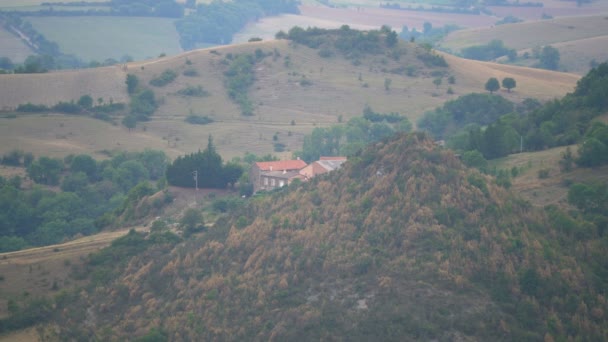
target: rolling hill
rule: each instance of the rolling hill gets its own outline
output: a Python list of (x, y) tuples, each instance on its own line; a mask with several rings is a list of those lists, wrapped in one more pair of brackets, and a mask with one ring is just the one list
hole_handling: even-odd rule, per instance
[[(562, 96), (574, 88), (578, 76), (495, 64), (469, 61), (445, 55), (449, 67), (427, 67), (417, 56), (427, 52), (415, 44), (401, 42), (395, 51), (399, 51), (398, 60), (386, 53), (364, 55), (350, 60), (338, 53), (326, 58), (319, 56), (319, 50), (285, 40), (274, 40), (192, 51), (175, 56), (102, 68), (22, 75), (0, 75), (0, 107), (7, 111), (26, 103), (52, 105), (60, 101), (75, 101), (85, 94), (96, 100), (100, 98), (105, 102), (129, 102), (125, 81), (127, 74), (135, 74), (142, 84), (153, 90), (161, 105), (149, 122), (141, 123), (135, 131), (103, 122), (75, 116), (18, 114), (12, 119), (1, 119), (2, 142), (0, 154), (16, 148), (36, 153), (63, 156), (76, 151), (94, 154), (113, 149), (139, 149), (141, 145), (166, 150), (172, 157), (200, 149), (209, 134), (213, 135), (219, 151), (228, 158), (248, 152), (263, 154), (273, 151), (273, 137), (276, 133), (289, 152), (300, 149), (304, 134), (308, 134), (316, 126), (324, 126), (359, 116), (366, 104), (379, 112), (397, 112), (414, 122), (424, 112), (460, 95), (482, 91), (486, 78), (512, 76), (519, 82), (513, 93), (503, 92), (504, 96), (516, 102), (530, 96), (545, 100)], [(265, 56), (254, 68), (255, 81), (247, 93), (254, 106), (254, 116), (242, 116), (239, 108), (228, 96), (225, 86), (225, 72), (232, 57), (238, 54), (255, 54), (257, 50)], [(167, 69), (175, 71), (178, 76), (175, 81), (163, 87), (154, 87), (147, 84)], [(210, 94), (205, 97), (184, 96), (176, 94), (180, 89), (199, 85)], [(204, 126), (187, 124), (184, 120), (190, 114), (206, 115), (215, 122)], [(38, 128), (38, 120), (46, 121), (44, 135)], [(447, 76), (455, 76), (455, 84), (448, 85)], [(443, 77), (442, 85), (436, 86), (432, 81)], [(449, 86), (454, 94), (446, 94)], [(182, 75), (189, 70), (193, 76)], [(109, 132), (113, 138), (105, 137)]]
[[(64, 296), (54, 320), (59, 338), (71, 340), (93, 335), (100, 339), (120, 339), (159, 335), (170, 341), (203, 340), (325, 340), (329, 339), (401, 341), (406, 340), (529, 340), (578, 338), (600, 340), (606, 337), (605, 264), (602, 260), (605, 246), (592, 226), (558, 211), (537, 209), (492, 182), (490, 178), (464, 167), (452, 152), (439, 148), (423, 133), (414, 133), (379, 142), (348, 162), (342, 170), (255, 200), (226, 220), (219, 221), (201, 235), (173, 248), (167, 244), (149, 245), (134, 232), (114, 247), (139, 249), (139, 254), (122, 262), (121, 271), (79, 294)], [(98, 266), (112, 254), (111, 250), (92, 258)]]
[[(467, 47), (486, 44), (493, 40), (502, 40), (505, 46), (517, 50), (520, 56), (527, 52), (532, 55), (532, 48), (550, 45), (559, 50), (561, 57), (561, 69), (580, 74), (584, 74), (590, 69), (589, 64), (592, 60), (602, 62), (608, 59), (608, 54), (604, 48), (608, 38), (608, 20), (605, 16), (598, 15), (594, 16), (566, 17), (546, 20), (492, 26), (487, 28), (476, 28), (452, 32), (441, 42), (440, 47), (456, 53)], [(532, 59), (528, 60), (519, 60), (518, 63), (531, 65), (538, 60)]]

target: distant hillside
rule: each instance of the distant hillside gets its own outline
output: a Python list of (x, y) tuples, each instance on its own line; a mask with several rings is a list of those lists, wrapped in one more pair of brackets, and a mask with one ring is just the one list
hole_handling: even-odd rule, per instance
[(494, 184), (492, 179), (464, 167), (452, 153), (437, 147), (425, 134), (415, 133), (379, 143), (349, 161), (342, 170), (255, 200), (232, 217), (219, 221), (201, 235), (173, 248), (166, 245), (151, 245), (134, 233), (113, 245), (117, 252), (130, 248), (138, 254), (108, 271), (111, 249), (92, 258), (91, 270), (95, 285), (76, 296), (66, 294), (60, 303), (55, 321), (61, 339), (77, 339), (87, 336), (118, 340), (143, 336), (164, 336), (165, 340), (384, 340), (556, 340), (567, 339), (602, 340), (608, 337), (605, 294), (608, 280), (604, 258), (606, 245), (595, 225), (554, 210), (539, 210)]
[[(464, 60), (445, 55), (448, 67), (426, 66), (418, 56), (426, 54), (426, 50), (414, 44), (402, 42), (393, 48), (348, 59), (337, 50), (322, 58), (319, 50), (285, 40), (278, 40), (192, 51), (175, 57), (130, 63), (125, 66), (24, 75), (0, 75), (0, 107), (9, 110), (25, 103), (52, 105), (60, 101), (77, 101), (82, 95), (89, 95), (96, 101), (129, 103), (125, 81), (127, 74), (137, 75), (141, 85), (151, 88), (160, 105), (149, 122), (141, 123), (131, 134), (126, 128), (101, 122), (96, 123), (97, 128), (85, 136), (77, 133), (89, 126), (88, 119), (77, 117), (53, 116), (45, 118), (45, 134), (40, 134), (35, 115), (18, 114), (15, 119), (3, 120), (1, 152), (5, 153), (15, 148), (40, 154), (64, 156), (75, 151), (90, 153), (115, 149), (134, 149), (144, 139), (147, 146), (165, 150), (173, 156), (198, 150), (208, 135), (213, 134), (219, 151), (228, 158), (241, 155), (246, 151), (258, 154), (272, 153), (275, 133), (288, 152), (300, 149), (304, 135), (310, 133), (315, 126), (325, 126), (360, 115), (367, 104), (379, 112), (395, 112), (408, 117), (413, 123), (424, 112), (460, 95), (482, 91), (488, 77), (513, 77), (518, 81), (516, 91), (502, 94), (513, 101), (520, 101), (527, 97), (535, 97), (544, 100), (562, 96), (573, 89), (578, 76), (569, 74), (546, 72)], [(229, 98), (225, 83), (230, 60), (238, 54), (255, 54), (257, 49), (264, 56), (253, 68), (253, 84), (245, 91), (253, 107), (254, 116), (243, 116), (238, 105)], [(165, 87), (152, 87), (148, 83), (166, 70), (173, 70), (178, 77)], [(207, 116), (215, 121), (207, 125), (190, 125), (183, 120), (190, 114)], [(209, 95), (202, 97), (178, 95), (189, 86), (201, 86)], [(54, 148), (57, 144), (72, 146), (67, 152)], [(106, 131), (117, 135), (111, 139), (104, 138)], [(448, 76), (454, 76), (454, 84), (448, 84)], [(438, 86), (432, 82), (438, 78), (443, 80)], [(114, 118), (118, 125), (121, 121), (121, 116)], [(454, 94), (447, 94), (450, 87)]]
[[(538, 57), (534, 56), (533, 49), (549, 45), (559, 50), (560, 54), (560, 70), (584, 74), (591, 68), (590, 63), (593, 59), (598, 63), (608, 60), (608, 54), (604, 48), (608, 37), (608, 20), (603, 16), (567, 17), (536, 21), (492, 26), (487, 28), (476, 28), (452, 32), (441, 43), (441, 48), (457, 53), (461, 53), (463, 49), (471, 46), (487, 44), (493, 40), (501, 40), (507, 48), (514, 49), (518, 52), (519, 58), (515, 63), (528, 66), (538, 63)], [(522, 58), (525, 53), (529, 54), (530, 58)]]

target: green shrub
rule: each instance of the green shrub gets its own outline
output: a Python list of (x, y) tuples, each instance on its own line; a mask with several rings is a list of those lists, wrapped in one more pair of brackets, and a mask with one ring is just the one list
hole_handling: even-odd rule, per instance
[(161, 75), (153, 79), (149, 82), (151, 86), (152, 85), (157, 87), (161, 87), (166, 85), (174, 81), (177, 77), (177, 73), (172, 70), (168, 69), (164, 71), (163, 71)]
[(187, 87), (182, 89), (178, 90), (178, 94), (183, 96), (202, 97), (209, 96), (209, 92), (203, 89), (203, 87), (199, 85), (198, 86), (194, 86), (188, 85)]
[(208, 117), (209, 116), (203, 116), (191, 114), (184, 120), (188, 123), (192, 124), (205, 125), (211, 123), (215, 121), (213, 119)]
[(185, 76), (191, 77), (195, 77), (199, 75), (197, 70), (192, 68), (189, 68), (185, 70), (181, 73)]
[(542, 169), (538, 171), (538, 178), (541, 179), (545, 179), (549, 178), (550, 172), (550, 170), (548, 169)]

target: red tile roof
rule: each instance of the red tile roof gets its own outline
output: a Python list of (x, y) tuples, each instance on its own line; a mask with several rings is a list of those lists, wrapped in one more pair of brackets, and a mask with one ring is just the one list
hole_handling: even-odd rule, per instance
[(284, 161), (260, 162), (256, 162), (256, 164), (261, 171), (272, 171), (295, 170), (299, 170), (307, 166), (305, 162), (301, 160), (282, 160)]

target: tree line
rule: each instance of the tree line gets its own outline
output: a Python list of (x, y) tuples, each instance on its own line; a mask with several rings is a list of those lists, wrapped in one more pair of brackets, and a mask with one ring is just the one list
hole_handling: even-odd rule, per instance
[(180, 43), (182, 47), (187, 50), (193, 49), (202, 44), (229, 44), (232, 40), (232, 36), (244, 27), (248, 22), (256, 20), (267, 15), (277, 15), (283, 13), (291, 13), (295, 14), (299, 13), (296, 1), (290, 0), (249, 0), (229, 2), (219, 1), (215, 0), (207, 4), (197, 4), (195, 12), (183, 18), (178, 20), (175, 24), (180, 37)]
[[(149, 195), (163, 188), (164, 171), (169, 160), (162, 151), (147, 150), (139, 153), (122, 152), (113, 154), (109, 160), (98, 161), (86, 154), (70, 155), (63, 159), (42, 156), (35, 158), (29, 153), (14, 151), (3, 157), (3, 163), (25, 168), (27, 177), (35, 183), (31, 189), (23, 189), (23, 179), (19, 176), (8, 179), (0, 177), (0, 211), (5, 214), (0, 215), (0, 251), (4, 252), (32, 246), (41, 246), (57, 243), (80, 234), (87, 235), (94, 233), (121, 220), (127, 220), (145, 214), (140, 206), (138, 214), (133, 210), (143, 196)], [(148, 211), (165, 204), (162, 201), (148, 205)], [(60, 191), (51, 190), (48, 186), (59, 187)]]
[(171, 185), (183, 187), (214, 188), (225, 188), (229, 186), (234, 186), (243, 172), (241, 166), (235, 163), (228, 163), (224, 164), (221, 157), (217, 152), (213, 143), (213, 139), (210, 135), (205, 150), (176, 158), (167, 168), (166, 175), (167, 182)]
[(595, 160), (600, 154), (607, 142), (602, 124), (592, 123), (593, 119), (608, 110), (608, 101), (605, 95), (608, 91), (608, 63), (602, 63), (578, 81), (575, 91), (561, 98), (542, 104), (533, 99), (527, 99), (516, 106), (506, 99), (490, 94), (470, 94), (448, 102), (438, 109), (425, 113), (417, 126), (432, 133), (438, 138), (445, 138), (449, 146), (459, 151), (478, 150), (488, 159), (501, 157), (519, 150), (534, 151), (553, 147), (580, 143), (582, 156), (593, 155)]
[(404, 116), (402, 116), (398, 113), (381, 113), (375, 112), (371, 107), (366, 106), (363, 112), (363, 116), (350, 119), (345, 125), (336, 125), (326, 128), (315, 128), (310, 135), (304, 136), (302, 151), (298, 151), (294, 155), (309, 163), (313, 161), (318, 160), (320, 156), (352, 156), (364, 148), (369, 144), (388, 137), (397, 132), (407, 132), (411, 130), (412, 126), (410, 121)]

